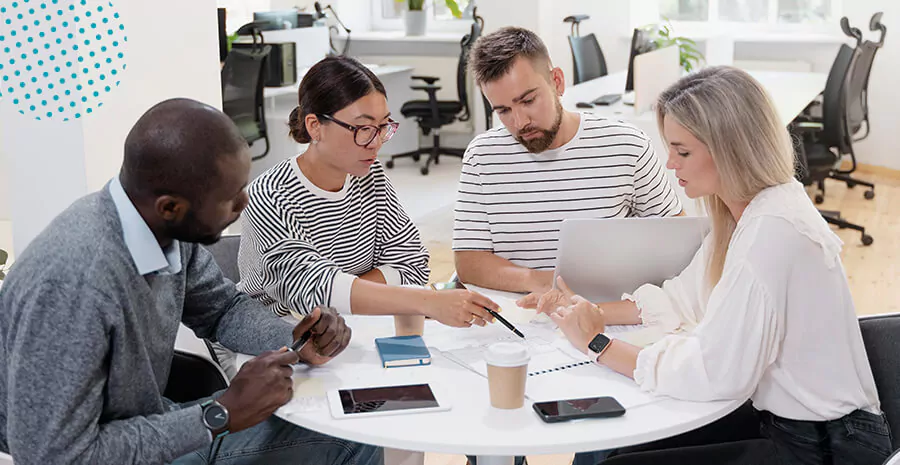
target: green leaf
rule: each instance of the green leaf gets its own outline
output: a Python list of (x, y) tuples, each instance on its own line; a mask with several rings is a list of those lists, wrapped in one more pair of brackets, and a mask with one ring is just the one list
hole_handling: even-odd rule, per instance
[(450, 10), (454, 18), (462, 18), (462, 13), (456, 0), (445, 0), (445, 4)]
[(0, 266), (4, 265), (7, 263), (8, 257), (8, 252), (2, 249), (0, 249)]
[(6, 276), (5, 272), (1, 270), (0, 271), (0, 281), (4, 280)]
[(676, 39), (681, 41), (692, 45), (695, 46), (697, 45), (695, 41), (689, 38), (680, 36), (676, 38)]

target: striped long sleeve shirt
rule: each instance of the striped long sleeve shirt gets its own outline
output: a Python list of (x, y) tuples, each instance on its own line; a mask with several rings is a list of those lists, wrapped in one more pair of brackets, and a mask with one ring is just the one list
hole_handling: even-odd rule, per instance
[(502, 126), (477, 136), (469, 145), (464, 158), (455, 213), (453, 249), (490, 251), (520, 266), (543, 270), (555, 268), (560, 223), (567, 218), (599, 218), (661, 216), (678, 215), (682, 207), (660, 159), (655, 153), (647, 136), (634, 126), (583, 112), (577, 133), (569, 142), (559, 148), (535, 154), (529, 152)]
[(291, 157), (270, 169), (252, 182), (248, 189), (250, 203), (242, 215), (242, 235), (239, 256), (240, 279), (239, 289), (256, 298), (279, 315), (288, 315), (292, 310), (307, 315), (316, 305), (329, 305), (344, 313), (350, 313), (350, 289), (355, 278), (377, 267), (390, 285), (424, 285), (429, 278), (428, 253), (422, 243), (417, 229), (403, 209), (380, 163), (376, 161), (366, 176), (359, 178), (348, 175), (342, 189), (336, 193), (322, 190), (305, 177), (298, 166), (296, 157)]

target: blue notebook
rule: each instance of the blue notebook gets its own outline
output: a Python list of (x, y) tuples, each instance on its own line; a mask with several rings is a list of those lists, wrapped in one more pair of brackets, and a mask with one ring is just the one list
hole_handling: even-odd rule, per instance
[(425, 365), (430, 365), (431, 361), (431, 355), (421, 336), (401, 336), (381, 338), (376, 338), (375, 343), (385, 368), (395, 367)]

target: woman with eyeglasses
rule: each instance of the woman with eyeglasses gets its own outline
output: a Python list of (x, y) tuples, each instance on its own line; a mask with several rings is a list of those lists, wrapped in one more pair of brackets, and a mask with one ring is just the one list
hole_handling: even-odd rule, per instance
[(239, 288), (268, 305), (278, 315), (310, 313), (316, 306), (330, 306), (345, 314), (389, 315), (422, 314), (452, 327), (483, 326), (492, 319), (484, 307), (497, 310), (498, 306), (484, 296), (465, 290), (436, 291), (421, 289), (429, 278), (428, 255), (417, 230), (402, 207), (377, 157), (379, 149), (397, 131), (398, 123), (391, 119), (383, 83), (369, 70), (351, 57), (328, 57), (313, 66), (304, 77), (299, 88), (299, 106), (290, 114), (290, 134), (298, 143), (309, 143), (306, 152), (277, 164), (252, 182), (248, 188), (249, 205), (242, 215), (242, 234), (239, 257), (241, 280)]

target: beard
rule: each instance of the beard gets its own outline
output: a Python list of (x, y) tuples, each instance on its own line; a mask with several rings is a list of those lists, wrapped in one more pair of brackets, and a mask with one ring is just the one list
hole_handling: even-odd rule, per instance
[(202, 245), (210, 245), (219, 241), (224, 230), (230, 223), (218, 228), (208, 226), (199, 221), (193, 209), (190, 209), (180, 222), (171, 221), (166, 224), (168, 236), (179, 241), (187, 243), (198, 243)]
[[(528, 126), (519, 131), (515, 139), (531, 153), (540, 153), (545, 151), (549, 148), (559, 131), (561, 124), (563, 113), (561, 102), (557, 99), (555, 107), (555, 120), (553, 125), (548, 129), (543, 129), (532, 126)], [(540, 136), (532, 139), (525, 139), (520, 135), (535, 132), (540, 132)]]

